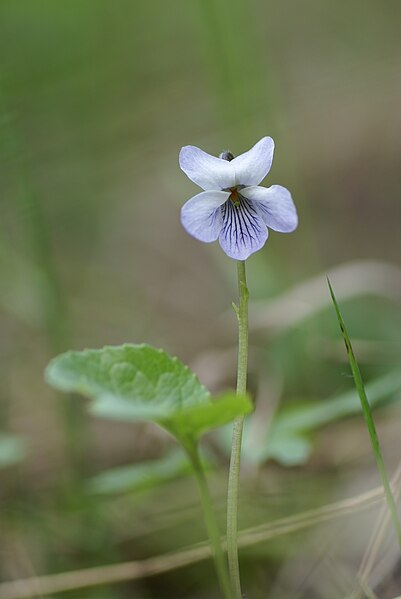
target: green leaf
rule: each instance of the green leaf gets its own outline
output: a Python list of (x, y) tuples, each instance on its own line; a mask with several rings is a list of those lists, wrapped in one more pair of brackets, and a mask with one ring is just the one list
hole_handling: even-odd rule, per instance
[(45, 376), (49, 383), (60, 390), (80, 393), (92, 399), (90, 411), (97, 416), (128, 422), (145, 421), (149, 420), (155, 422), (167, 430), (185, 446), (193, 445), (203, 433), (212, 428), (225, 424), (241, 414), (249, 413), (253, 408), (248, 396), (238, 396), (233, 392), (227, 393), (217, 399), (213, 399), (207, 389), (201, 385), (195, 374), (186, 366), (176, 358), (172, 358), (165, 352), (147, 345), (127, 345), (108, 347), (98, 350), (71, 351), (61, 355), (52, 360), (46, 370)]
[(0, 435), (0, 468), (8, 467), (17, 463), (21, 461), (25, 458), (26, 454), (26, 447), (24, 441), (18, 437), (10, 434), (2, 433)]
[(88, 481), (88, 489), (90, 493), (111, 494), (144, 491), (159, 486), (164, 483), (185, 475), (192, 473), (192, 468), (191, 464), (181, 449), (178, 449), (159, 459), (152, 460), (141, 463), (114, 468), (101, 473)]

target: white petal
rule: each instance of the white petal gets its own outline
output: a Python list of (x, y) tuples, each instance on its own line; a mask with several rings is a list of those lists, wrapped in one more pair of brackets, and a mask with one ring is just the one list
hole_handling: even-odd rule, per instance
[(241, 190), (242, 195), (256, 204), (267, 226), (276, 231), (288, 233), (293, 231), (297, 228), (298, 222), (297, 212), (290, 193), (287, 189), (279, 185), (274, 185), (268, 188), (256, 186), (248, 187)]
[(185, 203), (181, 210), (181, 223), (187, 232), (199, 240), (205, 242), (210, 242), (214, 241), (218, 238), (223, 224), (220, 206), (229, 198), (230, 193), (221, 191), (204, 191), (193, 197)]
[(180, 150), (179, 161), (180, 167), (191, 180), (205, 190), (221, 190), (230, 188), (235, 185), (235, 173), (231, 162), (210, 155), (195, 146), (185, 146)]
[(274, 148), (274, 143), (272, 137), (264, 137), (254, 146), (249, 151), (244, 153), (233, 159), (230, 163), (235, 170), (236, 185), (258, 185), (265, 177), (270, 170), (273, 158)]
[(220, 244), (225, 253), (230, 257), (237, 260), (245, 260), (253, 253), (261, 249), (265, 243), (268, 237), (268, 230), (263, 220), (262, 216), (252, 203), (245, 199), (241, 198), (239, 205), (235, 205), (230, 201), (226, 202), (221, 210), (223, 221), (223, 225), (219, 237)]

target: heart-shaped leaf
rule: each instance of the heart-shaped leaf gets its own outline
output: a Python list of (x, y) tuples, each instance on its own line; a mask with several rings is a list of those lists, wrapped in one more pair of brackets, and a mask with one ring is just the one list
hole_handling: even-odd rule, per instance
[(52, 360), (46, 370), (46, 378), (49, 383), (60, 390), (80, 393), (93, 399), (90, 409), (92, 413), (102, 417), (129, 422), (149, 420), (155, 422), (167, 430), (186, 447), (192, 446), (205, 431), (227, 423), (239, 415), (252, 411), (252, 404), (247, 396), (239, 396), (232, 392), (228, 393), (217, 399), (213, 399), (208, 391), (199, 381), (193, 372), (176, 358), (172, 358), (165, 352), (147, 345), (127, 345), (108, 347), (98, 350), (71, 351), (61, 355)]

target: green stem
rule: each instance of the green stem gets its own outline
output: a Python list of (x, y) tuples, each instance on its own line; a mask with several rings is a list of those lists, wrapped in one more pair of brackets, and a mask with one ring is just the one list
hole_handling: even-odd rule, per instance
[(198, 485), (204, 516), (206, 526), (214, 558), (215, 566), (221, 589), (225, 599), (234, 599), (231, 590), (227, 567), (221, 543), (221, 539), (218, 525), (212, 503), (209, 490), (197, 447), (193, 446), (186, 449), (194, 470), (194, 474)]
[[(230, 576), (233, 594), (235, 599), (242, 599), (238, 554), (238, 503), (239, 483), (241, 450), (244, 416), (241, 416), (235, 419), (233, 426), (232, 446), (229, 475), (227, 502), (227, 550)], [(239, 307), (235, 306), (238, 322), (238, 341), (237, 394), (245, 395), (247, 383), (248, 351), (248, 300), (249, 294), (246, 281), (245, 261), (237, 261), (239, 297)]]

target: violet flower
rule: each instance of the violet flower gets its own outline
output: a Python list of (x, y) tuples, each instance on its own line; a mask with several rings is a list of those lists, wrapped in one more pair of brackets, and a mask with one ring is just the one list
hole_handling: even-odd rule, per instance
[(230, 257), (236, 260), (244, 260), (263, 247), (268, 237), (268, 228), (279, 232), (288, 233), (296, 229), (298, 222), (297, 213), (290, 192), (280, 185), (273, 185), (268, 188), (260, 187), (259, 183), (264, 179), (271, 167), (274, 149), (274, 143), (271, 137), (263, 137), (252, 149), (234, 158), (228, 151), (217, 157), (212, 156), (194, 146), (186, 146), (181, 149), (179, 159), (180, 167), (189, 178), (204, 190), (186, 202), (181, 211), (181, 223), (188, 233), (203, 242), (212, 242), (218, 239), (223, 250)]

